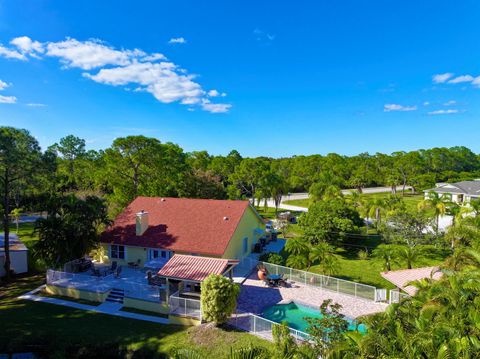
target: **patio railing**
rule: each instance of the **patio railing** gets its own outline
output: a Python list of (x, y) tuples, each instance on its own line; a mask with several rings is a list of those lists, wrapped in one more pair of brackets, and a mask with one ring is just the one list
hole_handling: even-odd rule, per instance
[(177, 292), (169, 297), (169, 306), (170, 314), (172, 314), (185, 317), (189, 317), (197, 319), (201, 321), (202, 319), (201, 304), (200, 300), (191, 299), (179, 297)]
[[(229, 324), (239, 329), (253, 334), (269, 340), (273, 340), (272, 327), (275, 325), (280, 325), (277, 323), (269, 320), (251, 313), (242, 312), (238, 312), (232, 316), (229, 321)], [(310, 340), (310, 335), (304, 332), (291, 328), (289, 328), (291, 335), (298, 341), (306, 341)]]
[(283, 275), (285, 279), (297, 282), (306, 285), (328, 290), (335, 292), (349, 295), (360, 298), (376, 301), (377, 298), (376, 293), (376, 287), (328, 276), (282, 266), (265, 262), (257, 262), (265, 267), (269, 273)]
[(409, 298), (410, 296), (409, 294), (403, 293), (396, 289), (392, 290), (390, 290), (389, 295), (389, 303), (399, 303), (402, 299)]
[(115, 278), (113, 274), (107, 276), (101, 277), (85, 274), (72, 273), (52, 270), (50, 268), (47, 272), (47, 284), (95, 292), (105, 292), (115, 288), (123, 289), (125, 297), (141, 300), (160, 302), (165, 302), (166, 298), (165, 295), (166, 291), (163, 287), (148, 285), (146, 282), (142, 283), (129, 279), (121, 279)]

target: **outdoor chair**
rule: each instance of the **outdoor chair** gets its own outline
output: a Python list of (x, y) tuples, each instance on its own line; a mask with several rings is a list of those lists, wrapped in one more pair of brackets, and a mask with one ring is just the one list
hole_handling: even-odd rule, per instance
[(108, 272), (112, 274), (115, 273), (116, 270), (118, 265), (117, 261), (113, 261), (110, 268)]
[(116, 272), (115, 277), (118, 278), (119, 278), (122, 271), (122, 266), (118, 266), (116, 270)]

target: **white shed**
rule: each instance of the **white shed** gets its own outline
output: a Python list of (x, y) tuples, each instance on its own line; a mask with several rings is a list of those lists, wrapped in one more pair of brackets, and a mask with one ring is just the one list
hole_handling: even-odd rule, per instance
[[(21, 242), (17, 235), (13, 234), (9, 234), (11, 268), (14, 272), (18, 274), (28, 272), (28, 250), (26, 246)], [(0, 235), (0, 277), (5, 276), (4, 264), (5, 260), (4, 243), (4, 235), (2, 232)]]

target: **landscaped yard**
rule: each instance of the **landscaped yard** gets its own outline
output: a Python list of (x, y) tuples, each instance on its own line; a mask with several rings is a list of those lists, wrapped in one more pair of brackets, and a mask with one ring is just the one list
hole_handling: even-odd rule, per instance
[[(404, 193), (406, 194), (402, 197), (406, 205), (407, 209), (413, 210), (417, 208), (418, 203), (424, 199), (424, 194), (416, 194)], [(308, 208), (310, 201), (309, 199), (300, 199), (296, 200), (283, 201), (283, 203), (296, 206)], [(391, 194), (389, 191), (385, 193), (372, 193), (362, 195), (368, 198), (387, 198)], [(396, 193), (400, 196), (402, 196), (400, 191)], [(348, 194), (344, 197), (348, 198)]]
[(49, 304), (15, 299), (16, 297), (44, 283), (44, 275), (23, 277), (8, 286), (0, 287), (0, 316), (3, 327), (0, 333), (0, 353), (8, 351), (42, 351), (48, 353), (47, 357), (52, 357), (55, 351), (61, 357), (76, 357), (79, 346), (101, 349), (104, 357), (109, 357), (108, 347), (114, 352), (119, 347), (132, 350), (140, 348), (148, 353), (145, 357), (155, 357), (152, 352), (161, 357), (177, 348), (194, 348), (208, 357), (219, 358), (226, 356), (231, 347), (241, 347), (250, 345), (261, 346), (270, 346), (269, 342), (246, 333), (230, 330), (187, 327), (172, 325), (164, 325), (116, 317)]
[[(17, 299), (17, 297), (45, 283), (45, 273), (30, 275), (19, 278), (14, 282), (6, 286), (0, 286), (0, 321), (3, 325), (0, 335), (0, 353), (10, 351), (42, 351), (48, 353), (51, 358), (56, 351), (60, 357), (74, 357), (81, 346), (100, 349), (105, 357), (109, 357), (108, 347), (115, 352), (118, 347), (131, 350), (141, 348), (149, 350), (145, 357), (154, 357), (152, 352), (161, 357), (177, 348), (192, 348), (209, 357), (220, 358), (226, 356), (231, 347), (242, 347), (250, 345), (269, 346), (269, 342), (243, 332), (213, 328), (198, 328), (173, 325), (164, 325), (94, 313), (56, 305)], [(33, 223), (22, 223), (20, 226), (19, 237), (31, 249), (37, 238), (33, 234)], [(11, 231), (15, 233), (14, 226)]]

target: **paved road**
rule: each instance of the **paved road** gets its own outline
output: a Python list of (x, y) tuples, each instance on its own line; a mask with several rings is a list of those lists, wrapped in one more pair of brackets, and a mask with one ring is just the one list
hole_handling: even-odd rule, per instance
[[(291, 193), (288, 195), (283, 196), (280, 206), (280, 208), (287, 210), (293, 211), (297, 211), (308, 212), (308, 208), (297, 206), (283, 203), (286, 201), (304, 199), (308, 199), (308, 193)], [(383, 193), (392, 191), (390, 187), (375, 187), (373, 188), (364, 188), (363, 191), (364, 194)], [(355, 190), (350, 189), (342, 190), (343, 195), (348, 195)], [(275, 207), (275, 203), (274, 203), (273, 199), (268, 199), (268, 207)], [(398, 186), (396, 191), (401, 191), (403, 186)], [(412, 186), (406, 186), (406, 190), (410, 190)]]

